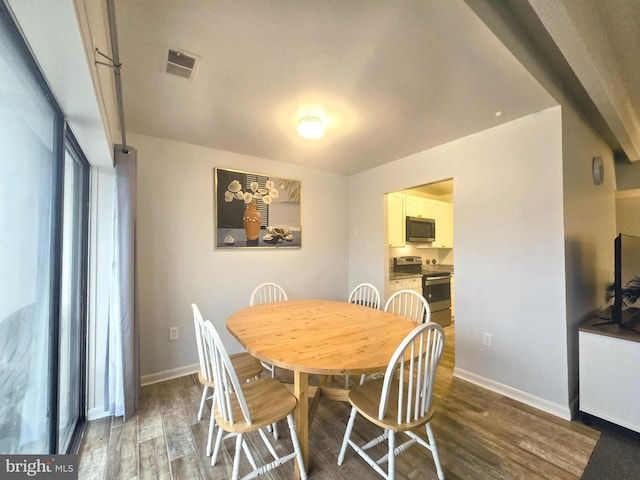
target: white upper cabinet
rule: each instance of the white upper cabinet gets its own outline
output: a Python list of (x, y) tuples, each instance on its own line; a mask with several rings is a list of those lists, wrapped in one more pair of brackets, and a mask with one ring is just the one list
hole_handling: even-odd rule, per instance
[(405, 212), (406, 216), (417, 216), (417, 206), (418, 198), (416, 197), (410, 196), (406, 195), (408, 196), (405, 196)]
[(391, 193), (387, 195), (388, 235), (389, 246), (394, 247), (398, 247), (405, 246), (405, 195), (400, 193)]
[(431, 247), (442, 248), (453, 248), (453, 205), (449, 203), (437, 201), (433, 201), (433, 205), (434, 217), (436, 221), (436, 238)]
[(425, 198), (406, 195), (405, 202), (405, 212), (406, 216), (410, 216), (436, 219), (436, 240), (431, 244), (431, 248), (453, 248), (453, 205), (450, 203)]
[(405, 201), (406, 216), (420, 217), (427, 218), (435, 218), (431, 214), (429, 206), (430, 200), (424, 198), (407, 195)]
[(399, 193), (392, 193), (387, 195), (388, 228), (388, 236), (389, 246), (394, 247), (406, 246), (405, 231), (405, 217), (409, 216), (436, 219), (436, 238), (433, 243), (424, 245), (433, 248), (453, 248), (453, 204), (445, 202)]

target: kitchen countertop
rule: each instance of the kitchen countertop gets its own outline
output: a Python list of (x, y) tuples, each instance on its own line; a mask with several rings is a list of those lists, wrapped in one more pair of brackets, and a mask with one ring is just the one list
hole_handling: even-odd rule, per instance
[(389, 280), (395, 280), (411, 278), (422, 278), (422, 274), (412, 273), (394, 272), (390, 272), (389, 275)]
[(423, 265), (422, 268), (422, 273), (429, 274), (427, 273), (434, 272), (448, 272), (453, 275), (454, 271), (453, 269), (453, 265), (441, 265), (437, 264), (433, 265), (434, 264), (430, 265)]
[(431, 264), (429, 265), (422, 265), (422, 269), (421, 273), (390, 272), (389, 273), (389, 280), (394, 280), (410, 278), (420, 278), (424, 274), (428, 274), (434, 272), (447, 272), (453, 275), (453, 265), (447, 265)]

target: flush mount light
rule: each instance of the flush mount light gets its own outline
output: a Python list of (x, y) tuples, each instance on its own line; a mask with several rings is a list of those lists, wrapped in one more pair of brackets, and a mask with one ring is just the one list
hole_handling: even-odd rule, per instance
[(298, 134), (302, 137), (306, 139), (317, 139), (321, 138), (324, 134), (324, 121), (320, 117), (312, 116), (306, 116), (299, 119), (297, 129)]

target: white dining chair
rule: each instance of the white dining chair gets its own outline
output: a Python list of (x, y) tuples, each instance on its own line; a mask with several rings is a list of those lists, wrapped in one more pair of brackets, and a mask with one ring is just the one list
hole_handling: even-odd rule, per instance
[(377, 309), (380, 307), (380, 295), (378, 289), (373, 285), (369, 283), (361, 283), (355, 287), (349, 295), (348, 302), (366, 306)]
[[(409, 319), (417, 323), (426, 323), (430, 322), (431, 314), (429, 305), (425, 298), (420, 294), (413, 290), (403, 289), (393, 294), (387, 301), (384, 307), (384, 311), (392, 313)], [(360, 380), (360, 384), (364, 383), (367, 378), (377, 378), (381, 376), (382, 372), (375, 373), (361, 376)]]
[(430, 322), (431, 316), (430, 308), (426, 299), (419, 293), (415, 291), (405, 289), (394, 293), (387, 301), (384, 307), (384, 311), (408, 318), (418, 323), (426, 323)]
[[(261, 304), (274, 302), (287, 301), (288, 297), (284, 288), (277, 284), (272, 282), (266, 282), (257, 286), (253, 291), (250, 297), (250, 306)], [(275, 366), (263, 362), (263, 367), (271, 372), (272, 378), (275, 378)]]
[[(287, 301), (288, 297), (284, 288), (277, 284), (272, 282), (266, 282), (257, 286), (253, 291), (250, 297), (250, 306), (253, 306), (266, 303)], [(265, 362), (261, 362), (264, 369), (269, 371), (272, 378), (275, 378), (276, 372), (276, 366)], [(275, 438), (278, 438), (277, 424), (273, 424), (273, 433)]]
[[(380, 293), (376, 287), (369, 283), (361, 283), (354, 288), (349, 295), (348, 302), (369, 307), (375, 309), (379, 309), (381, 301)], [(345, 375), (345, 388), (350, 388), (350, 382), (349, 375)], [(366, 376), (363, 374), (360, 381), (362, 382)]]
[(284, 288), (277, 284), (272, 282), (266, 282), (257, 286), (253, 291), (250, 298), (250, 306), (273, 302), (285, 301), (289, 299)]
[[(211, 363), (206, 346), (204, 325), (204, 321), (201, 312), (196, 304), (191, 304), (192, 308), (194, 321), (194, 327), (200, 368), (198, 372), (198, 379), (203, 388), (197, 419), (201, 422), (204, 412), (205, 404), (208, 399), (213, 399), (213, 394), (215, 387)], [(243, 381), (259, 377), (263, 369), (261, 363), (247, 352), (242, 352), (231, 355), (231, 361), (240, 380)], [(212, 455), (213, 435), (215, 424), (214, 416), (211, 414), (209, 424), (208, 441), (206, 451), (207, 456)]]
[[(233, 459), (232, 480), (238, 480), (241, 454), (243, 449), (254, 471), (242, 477), (245, 479), (257, 477), (291, 460), (297, 461), (301, 479), (306, 480), (307, 477), (299, 441), (294, 424), (293, 413), (297, 405), (297, 399), (286, 386), (276, 379), (268, 377), (241, 384), (228, 354), (216, 330), (210, 322), (205, 322), (205, 329), (207, 333), (207, 345), (212, 363), (213, 376), (217, 387), (215, 391), (214, 412), (218, 429), (211, 465), (215, 465), (222, 441), (226, 438), (235, 437), (235, 453)], [(280, 457), (262, 429), (285, 418), (289, 427), (293, 451)], [(269, 453), (275, 460), (258, 466), (245, 439), (245, 434), (257, 431)]]
[[(425, 323), (417, 326), (399, 345), (392, 356), (383, 377), (368, 381), (351, 389), (347, 397), (352, 407), (338, 458), (338, 465), (343, 465), (347, 447), (351, 447), (378, 473), (385, 479), (393, 480), (395, 475), (395, 457), (412, 445), (417, 443), (431, 452), (439, 479), (444, 480), (444, 475), (439, 458), (434, 435), (430, 423), (434, 414), (432, 399), (436, 371), (443, 351), (445, 341), (443, 328), (434, 323)], [(352, 440), (355, 419), (358, 414), (384, 430), (382, 434), (363, 444), (358, 443), (361, 436), (355, 434)], [(375, 459), (366, 451), (386, 441), (388, 448), (387, 453)], [(396, 434), (402, 432), (408, 436), (409, 440), (396, 447)], [(412, 431), (425, 425), (427, 440)], [(382, 467), (383, 463), (388, 463), (386, 472)]]

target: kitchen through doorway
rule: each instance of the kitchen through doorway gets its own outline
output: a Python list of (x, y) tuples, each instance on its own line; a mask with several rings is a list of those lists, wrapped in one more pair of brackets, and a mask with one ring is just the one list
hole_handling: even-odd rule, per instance
[[(388, 246), (387, 261), (388, 269), (384, 295), (386, 301), (396, 290), (406, 288), (422, 292), (427, 300), (431, 291), (428, 278), (449, 275), (451, 288), (450, 316), (451, 321), (438, 322), (453, 329), (455, 317), (454, 260), (453, 178), (417, 186), (386, 194), (387, 210), (387, 226)], [(425, 238), (417, 238), (406, 231), (414, 224), (419, 229), (422, 220), (435, 223), (435, 235), (429, 235)], [(418, 263), (419, 271), (415, 270), (412, 278), (397, 267), (399, 260), (403, 263)], [(449, 311), (439, 313), (438, 318), (449, 317)]]

